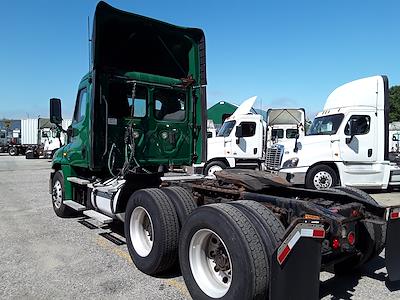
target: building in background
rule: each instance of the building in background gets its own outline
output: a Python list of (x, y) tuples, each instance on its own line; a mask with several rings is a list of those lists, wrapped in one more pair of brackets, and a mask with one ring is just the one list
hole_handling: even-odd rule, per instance
[(208, 120), (212, 120), (213, 123), (216, 129), (219, 129), (227, 117), (231, 116), (238, 106), (232, 104), (225, 101), (220, 101), (207, 109)]

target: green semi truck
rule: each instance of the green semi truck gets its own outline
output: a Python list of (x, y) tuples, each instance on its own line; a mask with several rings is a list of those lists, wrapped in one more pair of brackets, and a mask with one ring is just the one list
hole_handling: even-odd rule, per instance
[[(84, 215), (104, 224), (123, 221), (127, 246), (132, 259), (138, 269), (149, 275), (165, 273), (179, 262), (182, 274), (193, 299), (317, 299), (319, 295), (319, 274), (321, 270), (332, 270), (337, 273), (357, 268), (378, 255), (386, 246), (386, 262), (390, 280), (400, 280), (399, 239), (395, 236), (400, 228), (399, 207), (383, 208), (367, 195), (359, 190), (340, 187), (325, 191), (316, 191), (290, 187), (287, 179), (263, 172), (247, 170), (226, 170), (216, 173), (216, 179), (208, 179), (189, 173), (193, 165), (206, 161), (206, 69), (204, 32), (199, 29), (180, 27), (116, 9), (101, 1), (95, 11), (92, 41), (92, 62), (90, 72), (83, 77), (79, 85), (72, 124), (68, 129), (69, 143), (58, 150), (53, 157), (50, 190), (54, 211), (59, 216)], [(50, 100), (50, 115), (53, 123), (61, 125), (61, 100), (54, 98)], [(239, 131), (236, 139), (242, 138)]]

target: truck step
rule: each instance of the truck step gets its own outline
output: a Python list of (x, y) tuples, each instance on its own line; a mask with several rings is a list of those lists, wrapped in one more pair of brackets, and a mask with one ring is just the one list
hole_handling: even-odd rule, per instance
[(69, 207), (75, 210), (76, 211), (83, 211), (87, 209), (86, 207), (74, 201), (70, 200), (65, 200), (67, 201), (63, 201), (63, 205), (64, 204)]
[(91, 218), (96, 220), (102, 224), (108, 224), (112, 222), (113, 220), (112, 218), (100, 213), (93, 210), (85, 210), (87, 211), (83, 211), (83, 214)]
[(90, 183), (90, 181), (88, 180), (76, 177), (67, 177), (67, 180), (70, 182), (75, 183), (81, 185), (86, 185)]

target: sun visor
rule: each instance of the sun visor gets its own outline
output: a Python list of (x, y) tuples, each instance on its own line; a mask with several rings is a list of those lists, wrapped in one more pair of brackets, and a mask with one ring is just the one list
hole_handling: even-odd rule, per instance
[[(105, 70), (119, 73), (132, 72), (139, 72), (175, 78), (186, 78), (192, 75), (196, 81), (206, 85), (205, 54), (205, 41), (203, 31), (199, 29), (179, 27), (153, 19), (119, 10), (102, 1), (97, 4), (93, 25), (92, 48), (92, 65), (95, 70)], [(200, 59), (200, 70), (194, 69)]]

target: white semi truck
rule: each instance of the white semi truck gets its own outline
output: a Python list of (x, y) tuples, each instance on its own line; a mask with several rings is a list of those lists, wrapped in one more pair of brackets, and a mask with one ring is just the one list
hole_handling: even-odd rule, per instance
[(317, 114), (306, 136), (297, 141), (296, 147), (289, 147), (280, 144), (276, 144), (268, 148), (268, 158), (266, 164), (269, 169), (278, 171), (287, 174), (287, 178), (294, 184), (304, 185), (309, 188), (324, 189), (337, 185), (356, 187), (364, 189), (386, 189), (391, 186), (400, 185), (400, 168), (389, 161), (389, 126), (388, 117), (389, 109), (388, 80), (386, 76), (374, 76), (354, 81), (343, 85), (334, 90), (327, 99), (323, 111)]
[(285, 143), (295, 145), (295, 140), (300, 136), (304, 136), (304, 131), (305, 113), (304, 109), (269, 109), (267, 113), (267, 122), (264, 121), (263, 116), (259, 114), (252, 108), (255, 102), (257, 97), (255, 96), (244, 101), (229, 118), (225, 120), (216, 137), (208, 138), (208, 148), (207, 161), (204, 168), (204, 175), (212, 175), (217, 171), (227, 168), (232, 168), (265, 169), (264, 163), (267, 158), (265, 149), (275, 143)]

